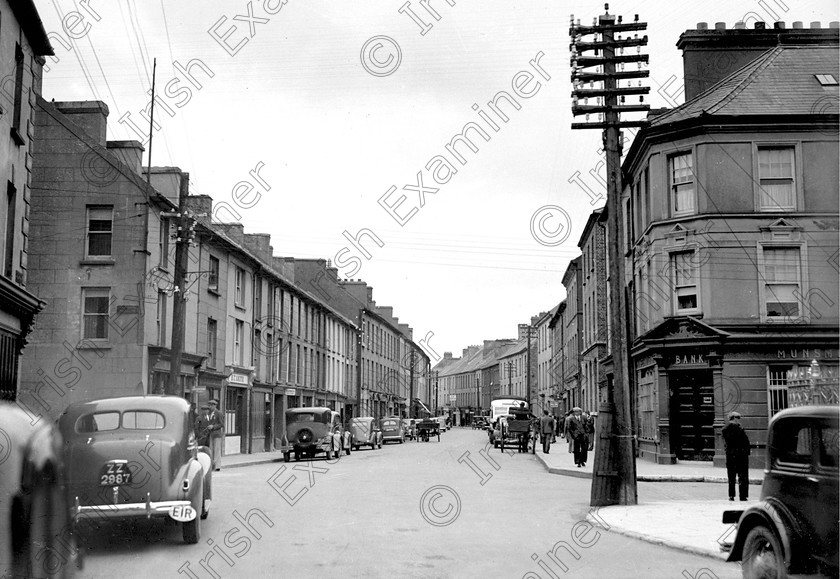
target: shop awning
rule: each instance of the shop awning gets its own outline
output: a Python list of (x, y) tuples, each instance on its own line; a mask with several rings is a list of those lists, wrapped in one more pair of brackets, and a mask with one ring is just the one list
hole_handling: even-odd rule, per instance
[(424, 412), (430, 415), (432, 414), (431, 412), (426, 406), (420, 399), (415, 398), (413, 402), (415, 406), (419, 407)]

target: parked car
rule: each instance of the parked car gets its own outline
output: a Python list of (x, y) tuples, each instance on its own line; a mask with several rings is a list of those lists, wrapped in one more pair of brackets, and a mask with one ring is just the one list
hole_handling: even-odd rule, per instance
[(285, 414), (286, 422), (286, 431), (283, 436), (280, 448), (285, 462), (289, 462), (292, 452), (298, 462), (302, 458), (312, 458), (318, 454), (325, 453), (327, 461), (334, 457), (338, 459), (343, 451), (350, 455), (352, 445), (351, 434), (344, 430), (340, 414), (325, 407), (305, 407), (286, 410)]
[(66, 492), (66, 472), (63, 459), (61, 438), (56, 428), (43, 418), (32, 425), (32, 417), (16, 405), (0, 401), (0, 577), (30, 577), (71, 578), (82, 561), (72, 524)]
[(840, 409), (836, 407), (805, 406), (785, 410), (774, 416), (768, 427), (767, 457), (760, 501), (743, 511), (724, 511), (723, 523), (737, 522), (737, 532), (728, 560), (740, 562), (744, 578), (784, 577), (788, 574), (820, 573), (836, 577), (838, 573), (838, 487)]
[(84, 519), (118, 519), (134, 517), (167, 517), (182, 524), (184, 542), (194, 544), (200, 540), (200, 520), (207, 518), (212, 497), (212, 477), (211, 458), (204, 447), (198, 447), (193, 429), (195, 417), (188, 402), (181, 397), (152, 395), (111, 398), (71, 404), (59, 418), (58, 423), (64, 442), (64, 457), (68, 475), (68, 484), (72, 515), (77, 524)]
[(382, 433), (375, 418), (371, 417), (356, 417), (351, 420), (348, 429), (352, 438), (352, 446), (353, 450), (357, 450), (362, 446), (370, 445), (371, 449), (382, 448)]
[(402, 444), (405, 440), (405, 433), (402, 421), (399, 417), (387, 417), (380, 420), (380, 425), (383, 437), (383, 442), (396, 441), (400, 442)]

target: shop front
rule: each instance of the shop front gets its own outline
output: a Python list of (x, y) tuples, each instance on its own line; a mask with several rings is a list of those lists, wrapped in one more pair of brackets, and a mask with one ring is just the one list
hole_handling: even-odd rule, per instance
[(242, 368), (228, 367), (229, 374), (225, 380), (223, 388), (224, 396), (221, 407), (224, 417), (224, 423), (225, 441), (223, 451), (224, 456), (248, 452), (249, 413), (252, 376), (252, 372)]

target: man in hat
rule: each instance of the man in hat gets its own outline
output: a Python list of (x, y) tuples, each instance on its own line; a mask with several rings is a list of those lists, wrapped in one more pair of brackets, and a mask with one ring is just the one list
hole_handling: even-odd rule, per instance
[(569, 419), (567, 430), (567, 437), (570, 437), (573, 442), (573, 450), (575, 462), (577, 467), (584, 467), (588, 456), (588, 445), (587, 426), (582, 414), (582, 409), (574, 406), (572, 415)]
[(210, 423), (209, 418), (210, 405), (207, 403), (203, 403), (200, 408), (200, 411), (196, 419), (195, 426), (195, 431), (197, 443), (200, 446), (209, 446)]
[(734, 502), (736, 474), (738, 479), (739, 497), (741, 501), (748, 501), (749, 477), (748, 463), (750, 452), (750, 440), (740, 423), (741, 415), (735, 411), (729, 413), (729, 424), (723, 428), (721, 433), (724, 441), (725, 447), (729, 500)]
[(550, 451), (551, 440), (555, 429), (554, 418), (549, 414), (548, 410), (543, 410), (543, 415), (540, 419), (540, 435), (542, 439), (543, 449), (543, 453), (548, 454)]
[(224, 435), (223, 428), (223, 419), (221, 414), (218, 410), (218, 402), (210, 399), (209, 404), (208, 420), (209, 424), (209, 438), (213, 468), (217, 471), (221, 471), (221, 449)]

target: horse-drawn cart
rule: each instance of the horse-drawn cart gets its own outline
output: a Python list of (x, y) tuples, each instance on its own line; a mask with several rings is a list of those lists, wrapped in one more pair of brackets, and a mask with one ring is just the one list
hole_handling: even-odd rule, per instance
[(427, 443), (432, 436), (437, 436), (438, 443), (440, 440), (440, 424), (437, 420), (431, 419), (424, 419), (416, 422), (417, 439)]

